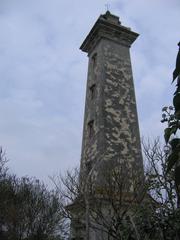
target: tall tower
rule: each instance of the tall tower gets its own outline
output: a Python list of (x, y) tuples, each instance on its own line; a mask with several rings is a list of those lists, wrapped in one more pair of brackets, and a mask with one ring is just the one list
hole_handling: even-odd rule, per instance
[[(118, 17), (107, 11), (105, 14), (100, 16), (82, 44), (80, 49), (88, 54), (89, 58), (85, 110), (82, 147), (80, 172), (82, 185), (86, 184), (90, 175), (100, 176), (101, 169), (116, 167), (117, 163), (125, 163), (128, 179), (133, 175), (143, 176), (143, 165), (140, 142), (139, 130), (136, 105), (134, 88), (129, 48), (139, 35), (129, 28), (122, 26)], [(72, 239), (97, 239), (90, 236), (86, 238), (78, 236)]]
[(88, 73), (84, 122), (81, 161), (81, 173), (86, 175), (101, 162), (109, 164), (116, 163), (117, 159), (128, 162), (133, 169), (143, 172), (143, 167), (141, 151), (138, 121), (133, 80), (129, 49), (134, 41), (138, 37), (138, 33), (132, 32), (129, 28), (122, 26), (118, 17), (107, 11), (106, 14), (100, 16), (81, 46), (81, 50), (88, 53), (89, 60)]

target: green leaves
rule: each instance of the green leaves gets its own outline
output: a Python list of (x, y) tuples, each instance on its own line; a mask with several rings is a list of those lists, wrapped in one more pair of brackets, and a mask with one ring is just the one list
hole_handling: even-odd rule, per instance
[(167, 144), (171, 135), (171, 128), (166, 128), (164, 131), (164, 137), (166, 144)]
[(180, 139), (178, 138), (174, 138), (170, 143), (172, 151), (172, 152), (169, 156), (167, 160), (167, 174), (170, 171), (179, 160), (180, 146)]
[(179, 157), (178, 152), (179, 151), (175, 151), (173, 152), (169, 155), (169, 156), (167, 160), (167, 168), (166, 173), (170, 173), (169, 172), (173, 167), (178, 160)]
[(171, 128), (170, 134), (171, 133), (172, 134), (176, 134), (177, 129), (178, 129), (176, 125), (173, 125)]
[(176, 134), (177, 130), (180, 129), (180, 42), (178, 43), (179, 49), (176, 61), (176, 67), (173, 73), (173, 80), (172, 82), (177, 78), (176, 90), (173, 97), (173, 106), (175, 107), (169, 107), (169, 108), (165, 106), (162, 110), (163, 114), (162, 113), (162, 118), (161, 123), (167, 122), (167, 128), (165, 128), (164, 133), (164, 138), (166, 143), (166, 147), (169, 143), (171, 146), (171, 154), (168, 156), (166, 164), (167, 168), (165, 172), (168, 173), (172, 170), (172, 172), (175, 182), (176, 186), (177, 202), (177, 207), (180, 208), (180, 138), (174, 138), (170, 141), (171, 136)]
[(179, 186), (180, 184), (180, 166), (177, 166), (175, 169), (175, 180), (176, 186)]
[(176, 119), (180, 120), (180, 110), (177, 110), (175, 113), (175, 115)]
[(175, 112), (176, 111), (180, 109), (180, 93), (178, 93), (174, 96), (173, 100), (173, 104), (175, 108)]
[(166, 144), (168, 143), (170, 138), (172, 134), (176, 134), (178, 127), (176, 125), (172, 125), (174, 126), (169, 127), (164, 130), (164, 137)]
[(170, 144), (173, 152), (174, 150), (177, 151), (177, 147), (179, 151), (180, 143), (180, 139), (179, 138), (175, 138), (171, 140), (170, 143)]
[(179, 49), (176, 60), (176, 65), (175, 69), (173, 73), (173, 81), (172, 82), (177, 78), (180, 73), (180, 42), (178, 43)]

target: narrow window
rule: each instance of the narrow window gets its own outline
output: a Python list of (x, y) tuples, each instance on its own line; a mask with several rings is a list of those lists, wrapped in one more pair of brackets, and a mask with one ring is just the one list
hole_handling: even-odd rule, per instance
[(90, 89), (90, 98), (91, 100), (94, 99), (95, 95), (95, 91), (96, 85), (95, 84), (91, 85), (92, 86), (88, 89)]
[(92, 57), (92, 63), (93, 69), (95, 69), (97, 62), (97, 53), (95, 53)]
[(91, 169), (92, 167), (92, 162), (91, 161), (87, 161), (86, 164), (86, 169), (88, 173)]
[(92, 121), (89, 121), (88, 126), (88, 134), (90, 139), (93, 137), (94, 133), (94, 120), (90, 120)]

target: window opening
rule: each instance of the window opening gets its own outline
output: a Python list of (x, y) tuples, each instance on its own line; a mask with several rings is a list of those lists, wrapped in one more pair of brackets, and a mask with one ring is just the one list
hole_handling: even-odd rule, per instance
[(91, 169), (92, 167), (92, 162), (91, 161), (87, 161), (86, 164), (86, 168), (88, 173)]
[(92, 138), (94, 134), (94, 120), (91, 120), (88, 124), (88, 132), (89, 138)]
[(90, 90), (90, 99), (94, 99), (95, 95), (95, 89), (96, 85), (94, 84), (89, 88)]
[(97, 53), (95, 53), (92, 57), (92, 62), (93, 70), (96, 66), (97, 62)]

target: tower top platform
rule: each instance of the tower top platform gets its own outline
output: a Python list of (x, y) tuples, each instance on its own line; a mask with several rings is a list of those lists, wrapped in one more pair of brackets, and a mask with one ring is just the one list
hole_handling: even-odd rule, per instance
[(136, 39), (139, 35), (138, 33), (131, 31), (131, 29), (122, 25), (120, 21), (118, 16), (111, 14), (108, 10), (105, 14), (101, 15), (100, 16), (94, 25), (89, 33), (80, 47), (81, 50), (88, 53), (95, 47), (101, 38), (106, 38), (110, 40), (114, 41), (125, 46), (130, 47), (131, 45)]

